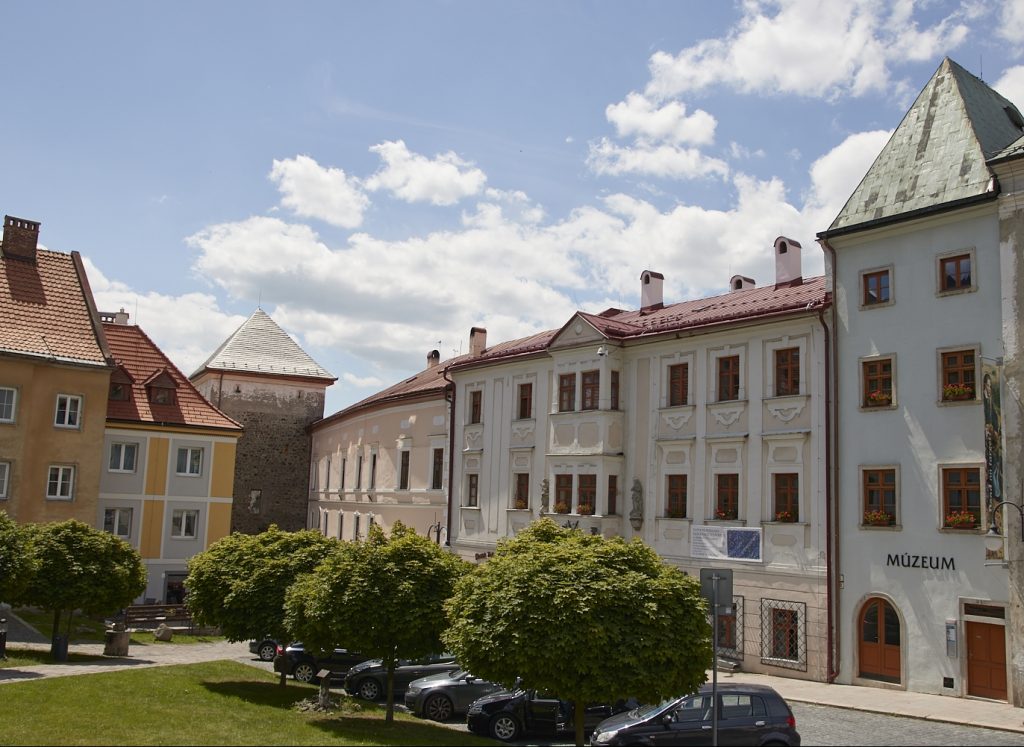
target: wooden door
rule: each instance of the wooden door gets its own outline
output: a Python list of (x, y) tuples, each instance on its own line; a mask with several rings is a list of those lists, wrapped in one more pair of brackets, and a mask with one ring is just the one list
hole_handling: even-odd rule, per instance
[(868, 601), (862, 609), (859, 622), (859, 672), (862, 677), (897, 683), (901, 681), (900, 621), (895, 610), (886, 600), (875, 598)]
[(1001, 700), (1007, 700), (1005, 630), (1003, 626), (978, 622), (966, 621), (968, 694), (976, 696)]

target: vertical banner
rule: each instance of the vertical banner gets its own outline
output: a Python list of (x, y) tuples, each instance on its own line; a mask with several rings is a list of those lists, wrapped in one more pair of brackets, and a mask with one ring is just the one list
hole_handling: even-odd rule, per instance
[[(984, 418), (984, 434), (986, 469), (985, 490), (987, 514), (993, 517), (994, 506), (1003, 500), (1002, 443), (1001, 402), (1000, 398), (1001, 374), (999, 367), (993, 362), (982, 359), (983, 386), (982, 391)], [(996, 551), (986, 550), (986, 560), (1003, 560), (1005, 551), (1001, 548)], [(998, 512), (994, 516), (997, 527), (1002, 534), (1003, 528), (1002, 513)]]

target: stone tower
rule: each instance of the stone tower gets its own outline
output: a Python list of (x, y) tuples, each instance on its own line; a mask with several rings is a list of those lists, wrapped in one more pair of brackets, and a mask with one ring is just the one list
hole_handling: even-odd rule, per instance
[(258, 533), (273, 523), (290, 532), (306, 527), (311, 439), (308, 426), (323, 417), (326, 389), (337, 379), (317, 363), (263, 310), (257, 309), (190, 377), (197, 389), (220, 410), (243, 425), (245, 432), (238, 445), (233, 492), (231, 531)]

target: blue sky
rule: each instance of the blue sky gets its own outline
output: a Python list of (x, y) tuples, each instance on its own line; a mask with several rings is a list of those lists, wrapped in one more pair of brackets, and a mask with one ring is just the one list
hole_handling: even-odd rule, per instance
[(83, 253), (100, 310), (124, 308), (188, 375), (259, 305), (340, 380), (328, 390), (328, 414), (422, 369), (431, 348), (446, 358), (466, 350), (470, 326), (485, 326), (491, 343), (561, 326), (576, 309), (636, 308), (643, 269), (664, 274), (666, 303), (723, 292), (733, 273), (772, 281), (771, 243), (780, 234), (802, 242), (805, 276), (823, 271), (815, 233), (827, 228), (916, 95), (947, 55), (1024, 107), (1024, 0), (786, 2), (534, 1), (72, 3), (7, 0), (0, 31), (5, 86), (0, 111), (0, 212), (42, 222), (40, 243), (51, 249)]

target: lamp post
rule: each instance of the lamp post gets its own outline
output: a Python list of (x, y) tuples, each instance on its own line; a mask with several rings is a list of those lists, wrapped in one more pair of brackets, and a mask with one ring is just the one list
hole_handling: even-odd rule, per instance
[(1021, 492), (1021, 504), (1017, 504), (1010, 501), (1003, 501), (995, 504), (990, 512), (990, 523), (989, 528), (984, 537), (985, 545), (988, 550), (994, 552), (999, 550), (1002, 546), (1004, 540), (1004, 536), (999, 530), (996, 524), (996, 513), (999, 508), (1003, 506), (1011, 506), (1017, 510), (1021, 518), (1021, 541), (1024, 545), (1024, 483), (1022, 483)]
[(6, 660), (6, 647), (8, 631), (6, 618), (0, 618), (0, 660)]

